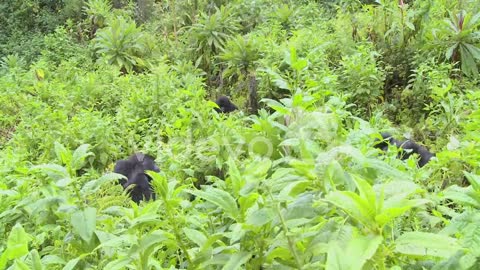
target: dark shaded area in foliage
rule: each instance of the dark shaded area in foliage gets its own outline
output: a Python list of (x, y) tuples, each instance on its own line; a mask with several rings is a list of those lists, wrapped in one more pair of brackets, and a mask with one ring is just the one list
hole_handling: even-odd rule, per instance
[(405, 160), (409, 158), (413, 154), (418, 154), (420, 158), (418, 161), (419, 168), (425, 166), (435, 154), (430, 152), (428, 149), (410, 140), (401, 141), (396, 139), (389, 133), (383, 132), (381, 135), (383, 139), (382, 141), (375, 144), (375, 148), (381, 149), (382, 151), (386, 151), (389, 145), (394, 145), (401, 150), (398, 156), (401, 160)]
[(130, 189), (129, 194), (133, 201), (134, 201), (138, 204), (144, 198), (146, 200), (155, 199), (155, 195), (151, 188), (150, 183), (151, 179), (145, 172), (149, 170), (157, 172), (161, 172), (159, 168), (155, 163), (154, 159), (152, 156), (141, 153), (135, 153), (125, 160), (119, 160), (115, 165), (114, 172), (125, 176), (128, 180), (120, 179), (119, 182), (125, 190), (130, 187), (128, 186), (135, 185), (134, 187)]
[(40, 53), (44, 45), (44, 35), (53, 32), (55, 28), (65, 23), (67, 19), (80, 20), (82, 15), (81, 9), (83, 4), (79, 1), (59, 1), (41, 0), (35, 1), (13, 0), (7, 1), (0, 1), (0, 23), (3, 27), (0, 27), (0, 55), (19, 54), (29, 63), (33, 62)]
[(220, 107), (214, 109), (219, 113), (229, 113), (234, 111), (238, 109), (238, 107), (234, 104), (231, 101), (227, 96), (221, 96), (214, 102)]

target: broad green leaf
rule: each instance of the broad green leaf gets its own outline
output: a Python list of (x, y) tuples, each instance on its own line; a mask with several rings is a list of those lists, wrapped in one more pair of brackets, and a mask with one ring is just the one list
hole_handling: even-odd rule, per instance
[(397, 169), (389, 165), (383, 161), (378, 159), (374, 159), (370, 158), (371, 159), (367, 159), (367, 165), (372, 168), (386, 175), (396, 176), (394, 178), (399, 179), (404, 181), (406, 180), (410, 180), (412, 176), (410, 176), (404, 172)]
[(401, 181), (394, 181), (386, 183), (379, 185), (375, 185), (374, 188), (378, 194), (381, 191), (383, 191), (386, 199), (384, 203), (385, 207), (391, 204), (395, 205), (399, 201), (405, 199), (409, 196), (421, 190), (414, 182), (409, 181), (405, 181), (399, 180)]
[(103, 185), (108, 183), (113, 182), (125, 176), (115, 173), (107, 173), (99, 178), (88, 182), (82, 187), (81, 192), (82, 195), (89, 195), (93, 194), (99, 190)]
[(445, 54), (446, 59), (451, 59), (452, 56), (454, 52), (458, 45), (456, 44), (454, 44), (454, 45), (448, 48)]
[(464, 174), (469, 182), (472, 186), (475, 191), (480, 192), (480, 176), (464, 171)]
[(478, 60), (480, 60), (480, 48), (475, 46), (471, 44), (464, 43), (463, 46), (465, 46), (466, 50), (470, 53), (472, 57)]
[(57, 157), (62, 163), (63, 164), (70, 164), (71, 158), (72, 158), (71, 153), (67, 150), (63, 144), (56, 142), (55, 141), (54, 146), (55, 153)]
[(245, 174), (254, 176), (254, 179), (248, 179), (251, 180), (256, 180), (256, 182), (263, 180), (266, 176), (272, 165), (272, 161), (269, 159), (265, 159), (261, 158), (263, 159), (257, 159), (253, 162), (249, 164), (249, 165), (245, 170)]
[(65, 177), (67, 178), (58, 179), (60, 180), (56, 181), (56, 185), (59, 187), (65, 187), (69, 185), (72, 181), (73, 180), (69, 177)]
[(157, 230), (149, 234), (144, 236), (140, 239), (139, 244), (139, 250), (144, 251), (151, 247), (155, 245), (166, 241), (167, 240), (174, 238), (175, 237), (171, 234), (167, 232), (161, 230)]
[(85, 164), (85, 159), (89, 156), (93, 155), (93, 153), (91, 152), (87, 152), (90, 147), (90, 145), (88, 144), (83, 144), (77, 148), (74, 152), (72, 158), (71, 164), (70, 165), (72, 169), (73, 170), (77, 170), (82, 168)]
[(460, 46), (461, 67), (462, 70), (465, 74), (470, 76), (479, 74), (478, 73), (478, 69), (476, 64), (474, 55), (472, 55), (469, 47), (465, 46), (465, 44), (461, 43)]
[(375, 228), (374, 218), (375, 220), (375, 211), (371, 209), (371, 206), (358, 195), (355, 193), (347, 191), (337, 191), (335, 192), (331, 192), (326, 195), (326, 200), (331, 203), (342, 209), (350, 216), (371, 229)]
[(132, 260), (132, 258), (128, 257), (127, 257), (119, 259), (115, 260), (114, 260), (109, 263), (105, 266), (105, 269), (114, 270), (121, 269), (125, 269), (125, 268)]
[(460, 245), (458, 244), (457, 239), (438, 234), (433, 233), (419, 232), (407, 232), (400, 236), (395, 242), (395, 251), (399, 253), (410, 255), (419, 256), (429, 256), (447, 258), (451, 256), (461, 249)]
[(169, 197), (169, 188), (167, 178), (162, 174), (152, 171), (148, 171), (147, 174), (152, 177), (152, 183), (156, 192), (163, 198), (165, 199)]
[(444, 192), (444, 197), (453, 201), (457, 203), (460, 203), (464, 205), (469, 205), (474, 207), (478, 209), (480, 209), (480, 202), (478, 198), (478, 197), (473, 189), (473, 186), (465, 187), (459, 187), (455, 185), (448, 187)]
[(18, 270), (31, 270), (31, 268), (25, 263), (17, 259), (18, 260), (15, 260), (14, 266), (15, 268), (13, 269)]
[(260, 195), (257, 193), (250, 193), (250, 194), (238, 198), (238, 202), (241, 210), (244, 212), (251, 207), (256, 204), (257, 201)]
[(44, 79), (45, 75), (44, 71), (42, 70), (44, 69), (36, 69), (35, 72), (36, 77), (38, 81), (42, 81)]
[(28, 244), (32, 238), (29, 234), (26, 233), (23, 227), (20, 223), (17, 223), (12, 229), (8, 237), (7, 242), (7, 248), (5, 252), (8, 256), (8, 259), (15, 259), (20, 257), (28, 253)]
[(289, 110), (284, 105), (277, 101), (272, 99), (262, 99), (269, 107), (282, 114), (284, 114), (284, 115), (289, 113)]
[(297, 55), (296, 48), (294, 46), (290, 46), (288, 51), (285, 51), (285, 62), (289, 64), (290, 66), (298, 60)]
[(275, 214), (272, 209), (266, 208), (262, 208), (255, 211), (254, 211), (247, 216), (246, 221), (247, 224), (255, 226), (260, 227), (266, 224), (272, 220), (275, 216)]
[(130, 228), (132, 230), (134, 230), (139, 227), (144, 225), (153, 224), (151, 225), (161, 222), (160, 215), (153, 212), (146, 212), (146, 214), (143, 214), (143, 215), (136, 218), (132, 221)]
[(71, 180), (70, 181), (70, 176), (66, 168), (62, 166), (55, 164), (44, 164), (40, 165), (34, 166), (30, 169), (42, 172), (46, 174), (52, 179), (56, 181), (57, 186), (62, 187), (66, 186)]
[(8, 261), (8, 255), (7, 251), (4, 251), (0, 256), (0, 269), (5, 269)]
[[(237, 223), (230, 226), (231, 231), (230, 233), (226, 233), (228, 236), (230, 244), (232, 245), (237, 242), (244, 237), (247, 231), (248, 230), (244, 229), (242, 225), (238, 223)], [(210, 239), (209, 240), (210, 242)]]
[(334, 242), (329, 244), (329, 249), (327, 255), (326, 270), (341, 270), (345, 269), (346, 270), (348, 266), (346, 261), (345, 259), (345, 255), (343, 251), (338, 242)]
[(375, 212), (373, 209), (377, 210), (376, 207), (377, 203), (376, 202), (376, 196), (375, 192), (370, 184), (365, 180), (355, 175), (353, 175), (353, 179), (356, 184), (357, 187), (363, 200), (366, 200), (372, 210), (371, 214), (375, 214), (376, 210)]
[(354, 238), (352, 242), (348, 245), (346, 254), (356, 254), (349, 259), (351, 269), (355, 269), (355, 267), (359, 267), (356, 269), (362, 269), (362, 267), (368, 259), (372, 258), (372, 257), (376, 252), (383, 240), (382, 236), (361, 236), (363, 237)]
[(240, 172), (233, 159), (229, 158), (227, 162), (228, 166), (229, 177), (231, 182), (234, 193), (237, 197), (239, 193), (245, 184), (245, 182)]
[(41, 259), (43, 265), (51, 265), (58, 264), (65, 265), (66, 263), (66, 261), (62, 258), (56, 255), (45, 255), (47, 256), (43, 256)]
[(187, 228), (183, 228), (183, 230), (186, 236), (199, 247), (203, 247), (207, 241), (207, 237), (201, 232), (197, 230)]
[(30, 253), (30, 259), (29, 265), (30, 269), (35, 270), (41, 270), (45, 269), (43, 265), (39, 254), (37, 250), (35, 249), (33, 249)]
[(281, 258), (285, 260), (292, 259), (292, 254), (290, 250), (285, 247), (281, 246), (279, 246), (267, 253), (267, 262), (271, 262), (276, 259)]
[(405, 22), (405, 23), (408, 28), (414, 31), (415, 29), (415, 28), (414, 24), (408, 21)]
[(375, 217), (375, 219), (377, 223), (380, 227), (382, 227), (393, 220), (395, 218), (399, 216), (400, 216), (412, 208), (411, 207), (410, 205), (407, 205), (403, 207), (394, 208), (390, 208), (386, 209), (381, 213)]
[(77, 264), (80, 260), (80, 258), (76, 258), (71, 260), (64, 266), (63, 270), (71, 270), (75, 269), (75, 268)]
[(294, 229), (304, 225), (312, 221), (312, 219), (304, 218), (298, 218), (294, 219), (290, 219), (286, 221), (286, 225), (288, 229)]
[(96, 208), (89, 207), (83, 210), (79, 210), (71, 215), (71, 222), (74, 232), (82, 238), (86, 242), (90, 242), (94, 232), (96, 225)]
[(228, 261), (224, 266), (222, 269), (223, 270), (235, 270), (240, 268), (241, 266), (242, 265), (248, 261), (252, 255), (251, 253), (245, 252), (238, 252), (234, 254), (233, 254)]
[(123, 234), (123, 235), (107, 240), (103, 242), (98, 246), (95, 249), (95, 251), (102, 248), (109, 247), (114, 247), (119, 248), (117, 247), (127, 246), (133, 243), (137, 242), (137, 237), (133, 235), (129, 234)]
[(239, 214), (239, 210), (238, 210), (236, 201), (230, 194), (225, 191), (216, 188), (210, 187), (203, 191), (197, 190), (193, 190), (187, 191), (190, 193), (216, 205), (224, 210), (226, 214), (230, 215), (234, 219), (238, 218)]
[(291, 90), (291, 87), (287, 80), (284, 79), (280, 74), (269, 68), (261, 69), (261, 71), (263, 71), (273, 77), (272, 80), (275, 85), (281, 89), (290, 90)]
[[(327, 257), (326, 270), (361, 270), (366, 262), (368, 260), (373, 257), (383, 240), (382, 236), (375, 236), (357, 236), (349, 241), (346, 245), (346, 248), (341, 246), (340, 242), (332, 242)], [(348, 260), (344, 259), (348, 257)]]
[(201, 248), (201, 252), (208, 249), (212, 247), (213, 244), (225, 237), (225, 234), (221, 233), (215, 233), (217, 234), (209, 235), (209, 236), (204, 244)]
[(292, 197), (296, 197), (297, 195), (302, 193), (310, 187), (312, 183), (311, 181), (297, 181), (289, 183), (288, 183), (286, 187), (282, 189), (277, 198), (280, 200), (287, 200)]
[(470, 17), (470, 13), (469, 15), (468, 13), (465, 19), (466, 22), (464, 22), (464, 29), (469, 28), (474, 28), (480, 19), (480, 12), (479, 12)]
[(12, 197), (17, 196), (20, 194), (16, 191), (12, 190), (0, 190), (0, 196)]
[(330, 184), (332, 189), (336, 191), (336, 187), (340, 185), (345, 185), (346, 181), (347, 182), (343, 168), (337, 160), (333, 160), (328, 166), (326, 171), (325, 173), (328, 178)]
[(274, 84), (281, 89), (290, 90), (291, 90), (292, 86), (288, 83), (288, 81), (280, 77), (277, 77), (273, 79)]
[(206, 105), (208, 105), (208, 107), (215, 108), (219, 108), (218, 104), (217, 104), (214, 102), (210, 100), (208, 100)]
[(308, 63), (308, 61), (304, 59), (299, 59), (299, 60), (295, 62), (292, 64), (292, 68), (296, 70), (298, 72), (299, 72), (305, 68), (307, 67)]

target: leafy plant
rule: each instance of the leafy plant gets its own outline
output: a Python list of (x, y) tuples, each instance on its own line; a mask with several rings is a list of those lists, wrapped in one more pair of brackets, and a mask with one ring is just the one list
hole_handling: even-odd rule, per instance
[(27, 233), (25, 231), (21, 224), (16, 224), (12, 229), (8, 237), (7, 246), (0, 257), (0, 267), (5, 268), (8, 261), (22, 257), (28, 253), (28, 245), (32, 237)]
[(89, 0), (83, 8), (83, 10), (88, 17), (88, 24), (91, 29), (89, 35), (91, 39), (95, 37), (97, 30), (103, 28), (105, 25), (107, 20), (110, 16), (112, 8), (110, 1), (104, 0)]
[(227, 42), (225, 49), (220, 55), (219, 57), (226, 66), (222, 76), (231, 80), (234, 76), (239, 84), (239, 88), (246, 88), (248, 93), (248, 108), (251, 113), (256, 113), (258, 110), (258, 106), (257, 79), (255, 74), (256, 66), (256, 62), (261, 56), (253, 39), (246, 37), (238, 36)]
[(367, 228), (372, 233), (378, 235), (383, 235), (383, 228), (397, 217), (408, 211), (413, 207), (426, 203), (427, 201), (423, 200), (407, 199), (415, 190), (415, 185), (411, 183), (406, 182), (390, 183), (388, 186), (398, 185), (396, 194), (391, 194), (385, 201), (385, 195), (381, 193), (377, 195), (372, 187), (362, 178), (354, 176), (353, 179), (360, 194), (347, 191), (337, 191), (327, 194), (326, 199), (330, 202), (343, 209), (347, 214)]
[(358, 112), (364, 115), (369, 116), (380, 101), (384, 89), (382, 88), (385, 77), (385, 73), (377, 62), (378, 53), (368, 50), (368, 46), (359, 46), (354, 54), (343, 57), (339, 70), (340, 76), (340, 87), (349, 97), (348, 101), (355, 104)]
[(15, 55), (10, 55), (4, 56), (1, 58), (0, 65), (1, 70), (6, 73), (7, 72), (12, 72), (12, 73), (19, 69), (23, 68), (25, 64), (23, 60), (18, 54), (13, 54)]
[(219, 9), (217, 9), (213, 15), (201, 14), (198, 22), (191, 26), (188, 31), (192, 47), (195, 65), (202, 68), (205, 72), (210, 73), (212, 72), (212, 56), (218, 55), (225, 46), (227, 40), (240, 30), (240, 26), (232, 10), (223, 6)]
[(228, 41), (223, 52), (219, 56), (220, 59), (224, 61), (227, 66), (223, 74), (224, 78), (230, 78), (233, 76), (237, 76), (240, 80), (246, 76), (251, 71), (255, 70), (255, 61), (259, 59), (261, 55), (258, 50), (258, 46), (255, 44), (255, 40), (253, 38), (245, 37), (238, 35), (237, 36)]
[(45, 36), (44, 44), (44, 48), (41, 53), (42, 60), (50, 63), (55, 66), (59, 66), (63, 62), (69, 62), (78, 66), (79, 67), (81, 66), (86, 67), (91, 66), (93, 61), (90, 56), (91, 52), (89, 48), (85, 47), (72, 37), (66, 28), (62, 27), (58, 27), (53, 33)]
[(273, 16), (275, 16), (275, 19), (279, 21), (284, 29), (288, 31), (290, 30), (292, 24), (292, 20), (295, 15), (295, 10), (291, 7), (285, 4), (280, 7), (274, 12)]
[(476, 46), (480, 39), (480, 31), (477, 29), (480, 24), (480, 12), (472, 15), (463, 10), (454, 16), (451, 12), (450, 15), (450, 19), (445, 20), (448, 30), (444, 30), (446, 38), (445, 41), (449, 47), (445, 53), (445, 57), (455, 63), (459, 62), (462, 70), (467, 76), (477, 76), (478, 72), (477, 61), (480, 61), (480, 47)]
[(136, 27), (135, 22), (127, 20), (121, 17), (117, 17), (110, 22), (109, 26), (99, 31), (94, 41), (95, 45), (96, 53), (101, 56), (100, 60), (106, 61), (108, 64), (115, 65), (125, 74), (132, 72), (134, 68), (139, 69), (147, 67), (147, 61), (143, 58), (146, 56), (144, 45), (142, 42), (143, 36), (141, 29)]
[[(236, 1), (218, 0), (160, 1), (98, 0), (82, 1), (12, 0), (1, 4), (0, 51), (5, 52), (0, 61), (0, 269), (288, 269), (434, 269), (476, 269), (480, 261), (479, 224), (480, 91), (473, 64), (477, 64), (478, 20), (479, 1), (376, 1), (370, 0), (286, 1), (274, 0)], [(156, 199), (135, 204), (118, 183), (120, 175), (112, 173), (114, 162), (136, 152), (153, 154), (161, 172), (148, 172)], [(374, 148), (380, 132), (395, 130), (425, 146), (437, 156), (426, 166), (419, 168), (413, 158), (399, 160), (396, 146), (384, 152)], [(252, 115), (240, 110), (230, 114), (216, 114), (213, 93), (232, 95), (236, 105), (246, 101)], [(134, 15), (146, 15), (141, 26), (133, 22)], [(445, 14), (455, 14), (445, 28)], [(461, 69), (469, 76), (458, 76), (456, 61)], [(267, 106), (256, 109), (258, 98)]]

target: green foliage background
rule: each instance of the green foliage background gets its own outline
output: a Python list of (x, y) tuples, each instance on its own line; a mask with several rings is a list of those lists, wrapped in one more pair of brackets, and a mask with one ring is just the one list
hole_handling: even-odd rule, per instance
[[(478, 72), (480, 57), (480, 2), (472, 0), (361, 0), (257, 0), (253, 1), (195, 0), (182, 1), (124, 0), (26, 0), (12, 0), (0, 4), (0, 171), (0, 269), (445, 269), (478, 269), (480, 262), (480, 178), (478, 168), (480, 157), (480, 86)], [(138, 151), (153, 154), (162, 172), (150, 172), (157, 200), (135, 205), (117, 182), (119, 176), (112, 173), (114, 162)], [(383, 155), (372, 146), (382, 130), (417, 141), (436, 153), (436, 158), (423, 168), (416, 167), (416, 155), (402, 162), (393, 146)], [(218, 115), (211, 100), (227, 93), (242, 110), (228, 115)]]

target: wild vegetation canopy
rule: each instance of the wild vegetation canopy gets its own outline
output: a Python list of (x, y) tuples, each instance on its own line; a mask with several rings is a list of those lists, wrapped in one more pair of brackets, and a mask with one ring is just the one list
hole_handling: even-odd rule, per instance
[[(0, 219), (0, 269), (331, 269), (477, 269), (480, 264), (480, 134), (480, 88), (478, 72), (480, 60), (480, 1), (472, 0), (185, 0), (86, 0), (13, 0), (0, 2)], [(152, 155), (161, 172), (149, 172), (156, 199), (135, 204), (118, 183), (119, 175), (112, 173), (115, 162), (139, 151)], [(437, 155), (424, 168), (417, 167), (417, 154), (403, 160), (397, 158), (401, 147), (390, 145), (385, 153), (374, 147), (382, 131), (417, 142)], [(214, 99), (227, 94), (240, 109), (228, 114), (216, 113)]]

